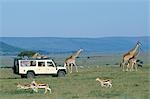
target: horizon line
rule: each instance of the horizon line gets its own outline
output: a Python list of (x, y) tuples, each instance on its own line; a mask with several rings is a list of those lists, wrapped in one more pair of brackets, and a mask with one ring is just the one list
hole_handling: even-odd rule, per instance
[(7, 36), (1, 37), (0, 35), (0, 38), (82, 38), (80, 39), (85, 38), (112, 38), (119, 37), (117, 38), (121, 37), (119, 38), (125, 38), (130, 37), (128, 38), (132, 37), (136, 37), (134, 38), (139, 37), (150, 37), (149, 35), (147, 36), (109, 36), (95, 37), (51, 37), (47, 36), (49, 37), (43, 36)]

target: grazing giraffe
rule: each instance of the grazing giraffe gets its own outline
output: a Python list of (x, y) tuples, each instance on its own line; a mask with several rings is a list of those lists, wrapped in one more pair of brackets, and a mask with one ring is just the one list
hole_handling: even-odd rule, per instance
[(124, 72), (125, 64), (128, 63), (129, 59), (133, 57), (133, 56), (139, 48), (141, 44), (139, 41), (138, 41), (134, 48), (127, 53), (123, 55), (122, 64), (121, 62), (120, 67), (121, 65)]
[(133, 67), (135, 66), (135, 70), (137, 71), (137, 59), (136, 59), (138, 56), (140, 52), (139, 50), (132, 56), (134, 57), (130, 58), (128, 63), (126, 71), (128, 71), (128, 69), (131, 71), (133, 71)]
[(76, 53), (67, 58), (66, 59), (64, 63), (64, 66), (67, 67), (68, 67), (68, 72), (70, 70), (69, 67), (70, 66), (71, 66), (71, 70), (70, 73), (72, 73), (72, 66), (74, 65), (76, 69), (76, 72), (78, 72), (78, 70), (77, 66), (75, 62), (76, 57), (78, 57), (81, 52), (82, 50), (83, 52), (83, 49), (79, 49)]

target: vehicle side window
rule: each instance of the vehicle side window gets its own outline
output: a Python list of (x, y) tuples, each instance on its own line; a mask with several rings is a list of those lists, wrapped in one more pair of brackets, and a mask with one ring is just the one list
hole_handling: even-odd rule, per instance
[(51, 62), (47, 62), (47, 66), (50, 67), (54, 67), (53, 63)]
[(26, 61), (26, 59), (24, 62), (24, 60), (20, 62), (20, 65), (23, 67), (30, 66), (30, 61)]
[(30, 66), (36, 66), (36, 61), (30, 61)]
[(45, 67), (45, 62), (38, 62), (38, 66), (41, 67)]

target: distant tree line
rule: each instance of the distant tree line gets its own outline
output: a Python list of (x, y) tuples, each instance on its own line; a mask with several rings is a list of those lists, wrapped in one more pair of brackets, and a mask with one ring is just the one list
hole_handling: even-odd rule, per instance
[(31, 57), (38, 52), (32, 51), (23, 51), (21, 52), (16, 56), (21, 57), (26, 57), (24, 56), (28, 57)]

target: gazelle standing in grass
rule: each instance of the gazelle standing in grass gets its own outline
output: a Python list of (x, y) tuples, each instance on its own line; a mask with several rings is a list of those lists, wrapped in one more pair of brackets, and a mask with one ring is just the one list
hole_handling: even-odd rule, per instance
[(17, 87), (17, 89), (25, 89), (23, 90), (31, 89), (36, 92), (38, 92), (37, 89), (37, 87), (32, 85), (33, 84), (19, 84), (18, 82)]
[(107, 87), (111, 88), (112, 86), (112, 81), (113, 80), (107, 79), (103, 80), (105, 79), (96, 78), (96, 81), (99, 81), (101, 85), (101, 87), (104, 87), (109, 88)]
[(35, 82), (35, 81), (34, 79), (31, 83), (31, 85), (35, 86), (37, 90), (36, 90), (38, 93), (38, 89), (45, 89), (44, 95), (45, 94), (46, 94), (48, 90), (51, 94), (51, 90), (48, 84)]

